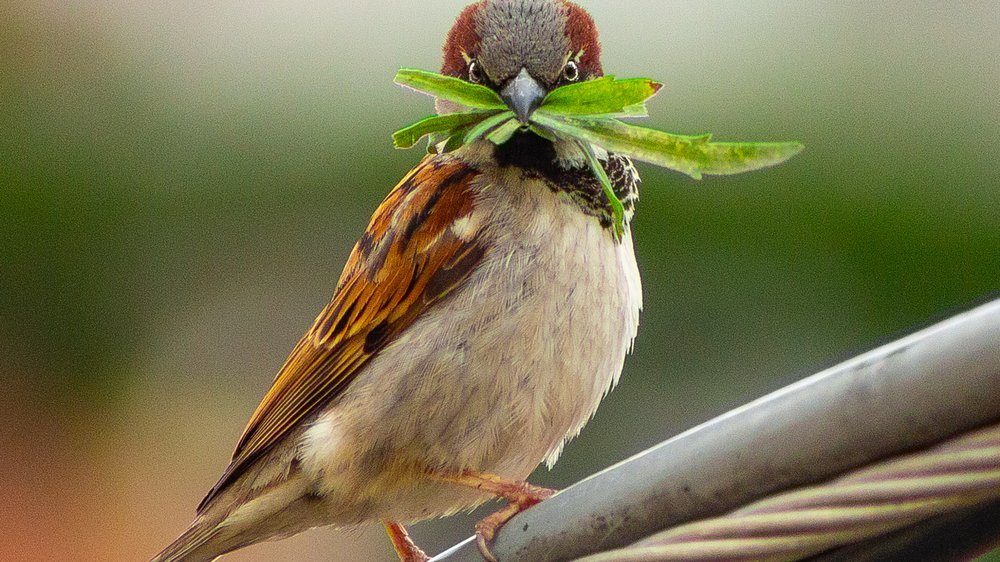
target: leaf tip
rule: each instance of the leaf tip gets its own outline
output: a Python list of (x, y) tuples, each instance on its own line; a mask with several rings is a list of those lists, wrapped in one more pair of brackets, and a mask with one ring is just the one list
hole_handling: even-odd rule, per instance
[(788, 142), (780, 143), (779, 155), (781, 159), (779, 163), (786, 161), (796, 156), (805, 150), (805, 145), (797, 141), (790, 141)]
[(405, 68), (400, 68), (396, 73), (393, 79), (393, 82), (401, 86), (405, 86), (404, 82), (413, 75), (413, 69)]

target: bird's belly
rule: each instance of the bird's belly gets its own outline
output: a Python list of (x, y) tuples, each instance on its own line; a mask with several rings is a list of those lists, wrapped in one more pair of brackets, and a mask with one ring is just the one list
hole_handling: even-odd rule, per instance
[[(465, 469), (495, 473), (510, 479), (524, 479), (543, 460), (554, 462), (566, 440), (576, 435), (618, 377), (637, 328), (641, 291), (630, 238), (616, 245), (595, 221), (574, 210), (565, 220), (555, 220), (534, 240), (529, 235), (496, 245), (482, 268), (436, 309), (417, 321), (403, 336), (380, 353), (338, 401), (327, 410), (304, 443), (314, 445), (307, 459), (323, 471), (326, 489), (357, 488), (392, 497), (390, 516), (405, 520), (445, 513), (485, 499), (480, 493), (407, 482), (406, 474), (424, 468), (443, 473), (457, 473)], [(363, 481), (381, 475), (382, 484), (375, 486)]]

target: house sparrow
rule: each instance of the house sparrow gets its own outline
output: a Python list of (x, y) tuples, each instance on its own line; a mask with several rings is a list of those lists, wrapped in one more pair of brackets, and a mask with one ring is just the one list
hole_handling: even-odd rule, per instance
[[(406, 175), (380, 206), (350, 256), (331, 301), (291, 353), (248, 424), (227, 470), (199, 506), (197, 518), (184, 534), (153, 559), (157, 562), (210, 560), (241, 547), (322, 526), (350, 527), (373, 521), (383, 521), (402, 561), (428, 560), (406, 535), (405, 524), (467, 510), (498, 496), (510, 504), (476, 525), (484, 557), (498, 528), (512, 516), (554, 493), (523, 481), (543, 461), (553, 465), (567, 440), (577, 435), (618, 379), (637, 329), (642, 291), (629, 226), (640, 178), (628, 158), (597, 150), (626, 212), (624, 235), (616, 234), (610, 204), (578, 145), (545, 139), (524, 128), (504, 145), (478, 141), (451, 152), (429, 155)], [(524, 124), (552, 88), (601, 76), (600, 47), (594, 22), (582, 8), (565, 0), (483, 0), (463, 10), (447, 37), (442, 73), (494, 88)]]

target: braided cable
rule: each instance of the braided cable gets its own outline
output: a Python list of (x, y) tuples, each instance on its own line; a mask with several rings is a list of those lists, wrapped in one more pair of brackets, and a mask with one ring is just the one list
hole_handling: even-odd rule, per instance
[(999, 424), (972, 432), (930, 448), (863, 468), (828, 482), (763, 499), (724, 516), (689, 523), (661, 532), (628, 547), (582, 558), (587, 562), (665, 561), (704, 562), (781, 561), (799, 560), (840, 546), (883, 535), (939, 515), (974, 506), (1000, 498), (1000, 428)]

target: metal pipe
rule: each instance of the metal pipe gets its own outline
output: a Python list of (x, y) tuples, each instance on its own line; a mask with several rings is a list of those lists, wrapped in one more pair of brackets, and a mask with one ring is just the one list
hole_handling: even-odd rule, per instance
[[(909, 451), (930, 446), (948, 438), (1000, 420), (1000, 300), (996, 300), (858, 356), (694, 428), (632, 458), (584, 480), (511, 520), (499, 533), (493, 550), (500, 560), (557, 561), (625, 546), (680, 523), (723, 514), (773, 493), (823, 481), (856, 468)], [(467, 541), (434, 558), (439, 561), (469, 562), (482, 560), (473, 542)]]

